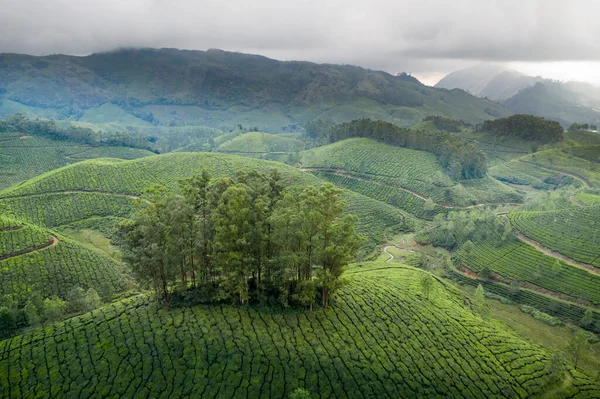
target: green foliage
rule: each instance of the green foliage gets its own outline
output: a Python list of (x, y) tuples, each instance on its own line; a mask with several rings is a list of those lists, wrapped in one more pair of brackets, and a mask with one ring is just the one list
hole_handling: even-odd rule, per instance
[(289, 394), (289, 399), (310, 399), (311, 395), (309, 391), (305, 389), (301, 388), (298, 388)]
[(13, 311), (5, 306), (0, 306), (0, 339), (8, 338), (14, 334), (17, 330), (17, 324), (15, 316)]
[(588, 340), (584, 331), (578, 329), (568, 343), (568, 353), (572, 360), (574, 364), (575, 368), (577, 368), (578, 363), (582, 355), (585, 351), (589, 350)]
[(592, 324), (594, 321), (593, 314), (591, 310), (592, 309), (587, 309), (584, 314), (579, 324), (584, 328), (589, 328)]
[(552, 143), (564, 140), (564, 131), (561, 125), (557, 122), (538, 117), (532, 115), (518, 114), (503, 118), (486, 121), (476, 128), (480, 131), (485, 132), (500, 136), (511, 136), (542, 143)]
[(549, 325), (554, 326), (563, 324), (561, 320), (557, 318), (540, 311), (533, 307), (526, 305), (522, 305), (519, 307), (522, 312), (532, 315), (531, 316), (535, 319), (543, 322)]
[(600, 254), (598, 250), (600, 246), (600, 206), (590, 206), (586, 207), (572, 206), (570, 208), (548, 211), (510, 212), (509, 216), (515, 227), (525, 235), (538, 242), (544, 246), (578, 261), (600, 267)]
[(99, 307), (101, 303), (101, 299), (97, 292), (92, 288), (88, 289), (87, 291), (80, 287), (73, 287), (69, 292), (67, 296), (67, 311), (76, 313), (83, 312), (88, 312)]
[[(343, 215), (344, 203), (340, 200), (341, 190), (326, 184), (320, 187), (309, 186), (293, 192), (284, 190), (279, 172), (275, 168), (267, 175), (255, 170), (237, 174), (234, 179), (225, 178), (211, 182), (207, 172), (182, 182), (185, 196), (166, 196), (163, 190), (152, 199), (152, 203), (131, 220), (121, 224), (119, 240), (123, 247), (125, 258), (138, 278), (151, 284), (164, 299), (168, 296), (171, 284), (180, 283), (184, 292), (190, 280), (193, 287), (212, 285), (218, 293), (210, 301), (225, 300), (243, 304), (277, 300), (287, 306), (288, 295), (295, 296), (298, 281), (311, 280), (315, 271), (320, 270), (317, 279), (322, 289), (322, 303), (326, 309), (330, 298), (340, 286), (339, 282), (344, 266), (353, 259), (359, 248), (359, 238), (354, 231), (355, 216)], [(300, 295), (303, 305), (312, 305), (303, 291)]]
[(432, 288), (434, 284), (434, 280), (431, 274), (429, 273), (425, 273), (423, 277), (422, 277), (420, 281), (423, 292), (423, 294), (428, 301)]
[(481, 151), (459, 138), (447, 133), (428, 131), (419, 131), (401, 128), (396, 125), (382, 121), (375, 121), (364, 118), (337, 125), (330, 130), (329, 136), (331, 143), (354, 137), (362, 137), (371, 138), (392, 145), (431, 152), (436, 155), (440, 163), (447, 171), (452, 179), (468, 179), (486, 176), (487, 168), (485, 156)]
[(122, 146), (150, 150), (152, 149), (152, 144), (146, 137), (133, 135), (119, 132), (103, 133), (99, 133), (89, 128), (81, 127), (71, 123), (64, 126), (59, 125), (55, 120), (39, 119), (28, 119), (21, 114), (15, 114), (0, 121), (0, 132), (15, 132), (23, 134), (47, 137), (51, 139), (80, 143), (95, 146), (101, 145)]
[[(288, 397), (298, 387), (314, 387), (322, 397), (464, 397), (466, 386), (471, 397), (518, 397), (541, 396), (554, 379), (547, 367), (551, 357), (546, 350), (520, 338), (507, 328), (497, 323), (484, 323), (462, 306), (461, 296), (452, 285), (436, 280), (434, 284), (436, 295), (428, 301), (421, 300), (421, 271), (399, 265), (395, 268), (385, 263), (366, 263), (348, 270), (353, 280), (339, 292), (339, 296), (328, 312), (270, 312), (251, 307), (213, 306), (168, 309), (162, 308), (139, 296), (105, 306), (94, 312), (71, 318), (62, 323), (0, 342), (0, 384), (10, 396), (41, 396), (55, 388), (58, 395), (81, 397), (107, 392), (120, 397), (173, 395), (179, 397), (262, 397)], [(575, 373), (573, 385), (557, 397), (597, 396), (596, 384), (582, 373)], [(102, 378), (88, 378), (97, 372)]]
[(51, 323), (61, 320), (66, 312), (67, 307), (67, 303), (56, 296), (45, 299), (43, 303), (43, 315), (45, 320)]
[(473, 300), (473, 307), (474, 311), (484, 319), (488, 319), (490, 312), (490, 307), (487, 301), (485, 296), (485, 292), (481, 284), (477, 286)]
[(431, 121), (437, 129), (448, 132), (460, 132), (464, 128), (472, 128), (472, 125), (461, 120), (456, 120), (449, 118), (437, 115), (433, 116), (428, 116), (422, 120), (425, 122)]

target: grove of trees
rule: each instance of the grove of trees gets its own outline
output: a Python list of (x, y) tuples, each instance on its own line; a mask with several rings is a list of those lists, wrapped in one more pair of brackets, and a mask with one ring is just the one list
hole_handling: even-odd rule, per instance
[(354, 137), (366, 137), (392, 145), (430, 152), (436, 155), (441, 165), (446, 169), (449, 176), (454, 179), (467, 179), (484, 177), (487, 172), (487, 162), (483, 152), (465, 141), (449, 133), (409, 129), (400, 127), (392, 123), (364, 118), (336, 125), (329, 130), (330, 143)]
[(486, 121), (476, 127), (476, 131), (486, 132), (498, 136), (514, 137), (531, 141), (536, 141), (542, 143), (551, 143), (563, 140), (564, 136), (564, 129), (558, 122), (531, 115), (523, 114), (517, 114), (509, 117)]
[(124, 257), (139, 280), (153, 287), (162, 300), (204, 302), (226, 301), (241, 304), (292, 305), (310, 307), (320, 298), (323, 307), (327, 309), (330, 296), (343, 284), (343, 267), (353, 260), (359, 248), (361, 237), (354, 230), (355, 216), (344, 214), (344, 202), (340, 200), (341, 190), (330, 184), (300, 188), (286, 188), (277, 169), (273, 169), (267, 174), (255, 170), (239, 173), (233, 178), (212, 179), (205, 170), (200, 175), (181, 181), (183, 196), (170, 194), (160, 186), (153, 187), (148, 194), (151, 203), (130, 220), (120, 224), (117, 239), (124, 252)]

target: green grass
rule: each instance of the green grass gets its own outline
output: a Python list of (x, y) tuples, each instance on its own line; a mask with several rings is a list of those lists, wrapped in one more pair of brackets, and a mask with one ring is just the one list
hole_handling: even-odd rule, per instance
[(600, 196), (592, 194), (579, 192), (575, 194), (575, 198), (579, 201), (586, 205), (600, 205)]
[(302, 152), (302, 166), (328, 172), (339, 170), (361, 178), (375, 181), (393, 187), (402, 187), (441, 204), (449, 203), (456, 206), (466, 206), (479, 203), (518, 202), (523, 196), (515, 190), (491, 178), (473, 179), (468, 181), (454, 182), (446, 174), (434, 155), (426, 152), (391, 146), (364, 138), (356, 138), (342, 141)]
[[(32, 179), (23, 184), (0, 192), (0, 210), (17, 218), (48, 227), (65, 226), (91, 219), (110, 217), (128, 217), (140, 202), (127, 196), (140, 196), (145, 189), (159, 183), (174, 192), (180, 192), (179, 180), (201, 173), (204, 167), (214, 178), (230, 176), (239, 171), (255, 169), (267, 172), (274, 168), (279, 169), (286, 185), (322, 184), (323, 182), (311, 174), (283, 164), (225, 154), (205, 153), (172, 153), (128, 161), (103, 159), (89, 160), (55, 170)], [(349, 191), (344, 194), (349, 211), (357, 215), (359, 219), (356, 229), (367, 237), (362, 253), (370, 252), (382, 242), (386, 230), (406, 230), (412, 223), (407, 215), (391, 206)]]
[(510, 212), (509, 216), (513, 225), (525, 235), (546, 247), (569, 257), (577, 261), (600, 267), (600, 206), (581, 207), (577, 206), (569, 208), (551, 211)]
[(54, 169), (85, 159), (104, 157), (131, 159), (152, 155), (150, 151), (120, 147), (93, 147), (86, 145), (54, 140), (42, 137), (31, 137), (19, 138), (23, 136), (16, 133), (0, 133), (0, 190), (23, 182), (29, 179)]
[(593, 146), (584, 146), (570, 147), (562, 150), (567, 153), (586, 160), (597, 163), (600, 163), (600, 145)]
[(96, 289), (103, 297), (126, 289), (127, 277), (121, 264), (113, 259), (93, 249), (89, 249), (66, 237), (42, 228), (3, 217), (0, 217), (0, 240), (0, 297), (13, 294), (16, 299), (25, 301), (27, 297), (32, 291), (37, 292), (44, 297), (55, 295), (65, 298), (70, 289), (76, 286)]
[[(424, 272), (401, 266), (391, 268), (386, 263), (372, 263), (350, 270), (351, 281), (328, 311), (274, 313), (258, 309), (223, 306), (201, 306), (179, 309), (161, 309), (141, 296), (113, 304), (53, 326), (0, 342), (0, 385), (12, 396), (61, 396), (84, 397), (92, 394), (120, 397), (148, 396), (251, 397), (285, 397), (298, 386), (307, 389), (316, 397), (522, 397), (540, 394), (552, 388), (546, 369), (548, 354), (544, 349), (519, 338), (500, 323), (483, 321), (466, 309), (457, 290), (436, 280), (432, 298), (425, 301), (418, 284)], [(557, 397), (597, 397), (599, 393), (592, 381), (570, 369), (575, 382)]]

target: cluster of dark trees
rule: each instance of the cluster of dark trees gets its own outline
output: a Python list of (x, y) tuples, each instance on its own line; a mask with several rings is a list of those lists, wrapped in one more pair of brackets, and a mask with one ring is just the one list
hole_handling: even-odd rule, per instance
[(514, 137), (531, 141), (536, 141), (542, 143), (550, 143), (562, 141), (564, 137), (564, 130), (558, 122), (545, 119), (545, 118), (524, 114), (517, 114), (509, 117), (486, 121), (476, 127), (477, 131), (489, 133), (498, 136)]
[(462, 128), (472, 128), (472, 125), (462, 120), (457, 120), (437, 115), (435, 116), (428, 116), (423, 119), (423, 122), (432, 121), (436, 128), (443, 131), (450, 132), (460, 132)]
[(100, 306), (102, 301), (98, 293), (92, 288), (86, 290), (77, 286), (71, 289), (67, 295), (66, 301), (56, 296), (44, 298), (36, 291), (29, 293), (26, 303), (21, 303), (10, 295), (6, 295), (0, 298), (0, 339), (8, 338), (16, 334), (24, 327), (31, 327), (44, 326), (62, 320), (67, 314), (71, 315), (81, 313), (88, 312)]
[(569, 126), (568, 130), (569, 132), (584, 131), (594, 131), (598, 130), (598, 129), (597, 125), (593, 124), (583, 123), (585, 124), (573, 123)]
[(484, 177), (487, 172), (487, 166), (485, 154), (480, 150), (463, 140), (448, 133), (407, 129), (388, 122), (363, 118), (339, 124), (329, 130), (329, 139), (331, 143), (353, 137), (365, 137), (384, 142), (387, 144), (425, 151), (435, 154), (443, 167), (445, 167), (450, 177), (454, 179), (467, 179)]
[(361, 237), (354, 230), (355, 216), (344, 214), (344, 202), (340, 200), (341, 191), (331, 184), (285, 189), (278, 170), (274, 169), (267, 174), (255, 170), (236, 174), (234, 178), (211, 179), (206, 170), (200, 175), (181, 181), (184, 196), (169, 194), (163, 187), (155, 186), (147, 193), (150, 203), (131, 220), (120, 224), (117, 239), (123, 250), (125, 259), (139, 279), (154, 288), (159, 297), (172, 303), (208, 303), (222, 301), (245, 304), (278, 305), (301, 305), (310, 308), (320, 297), (323, 307), (327, 308), (330, 296), (340, 287), (343, 268), (353, 259), (359, 248)]
[(56, 121), (52, 119), (28, 119), (24, 115), (17, 113), (0, 120), (0, 132), (13, 132), (46, 137), (56, 140), (62, 140), (86, 144), (94, 146), (104, 145), (115, 146), (119, 146), (144, 149), (152, 151), (154, 139), (140, 134), (131, 134), (119, 132), (97, 132), (89, 128), (77, 126), (71, 123), (60, 124)]

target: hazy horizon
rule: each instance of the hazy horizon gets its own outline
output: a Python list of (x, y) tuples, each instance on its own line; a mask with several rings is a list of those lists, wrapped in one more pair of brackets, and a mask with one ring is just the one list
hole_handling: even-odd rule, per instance
[(83, 55), (125, 47), (167, 47), (199, 50), (213, 48), (263, 55), (280, 60), (301, 60), (322, 63), (350, 64), (393, 73), (408, 72), (428, 84), (434, 84), (447, 73), (483, 62), (504, 63), (526, 74), (561, 80), (576, 80), (600, 84), (600, 43), (593, 39), (600, 36), (600, 28), (588, 16), (600, 14), (600, 3), (583, 0), (576, 0), (567, 4), (561, 0), (523, 2), (517, 1), (494, 1), (476, 2), (459, 0), (450, 4), (441, 0), (418, 1), (375, 0), (367, 5), (361, 2), (333, 0), (324, 2), (305, 0), (289, 4), (272, 0), (259, 0), (251, 3), (235, 0), (225, 2), (180, 0), (133, 0), (126, 2), (114, 0), (94, 0), (83, 3), (75, 0), (0, 0), (0, 5), (4, 11), (0, 16), (0, 51), (35, 55), (62, 54)]

